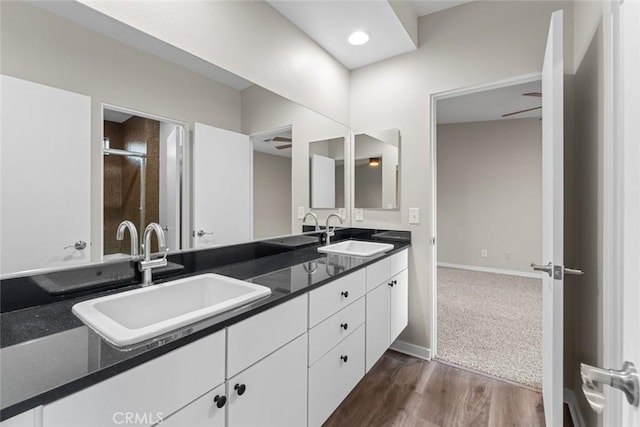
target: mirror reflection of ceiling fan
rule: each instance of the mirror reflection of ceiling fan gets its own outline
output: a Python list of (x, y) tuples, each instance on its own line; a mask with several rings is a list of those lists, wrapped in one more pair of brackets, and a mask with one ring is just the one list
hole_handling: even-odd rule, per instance
[[(501, 117), (507, 117), (527, 112), (532, 111), (534, 111), (542, 108), (542, 106), (537, 106), (539, 107), (535, 107), (503, 114)], [(528, 96), (540, 98), (542, 97), (542, 93), (538, 92), (530, 92), (522, 94), (524, 96)]]
[(289, 144), (276, 145), (274, 148), (278, 150), (289, 149), (292, 147), (292, 138), (277, 136), (272, 138), (264, 140), (264, 142), (268, 142), (281, 143), (285, 142)]

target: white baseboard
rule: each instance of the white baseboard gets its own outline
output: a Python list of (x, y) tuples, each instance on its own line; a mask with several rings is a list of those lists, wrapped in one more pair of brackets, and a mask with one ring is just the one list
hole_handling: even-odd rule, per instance
[(431, 351), (429, 348), (423, 347), (402, 341), (397, 340), (392, 343), (390, 348), (398, 352), (412, 356), (418, 358), (429, 361), (431, 360)]
[(585, 425), (584, 417), (583, 416), (574, 391), (565, 387), (563, 390), (563, 402), (567, 404), (569, 408), (572, 420), (575, 427), (584, 427)]
[(499, 269), (487, 267), (482, 267), (463, 265), (448, 263), (438, 262), (437, 265), (439, 267), (443, 267), (475, 271), (491, 273), (508, 275), (524, 277), (538, 279), (542, 279), (541, 273), (531, 272), (526, 272), (510, 270)]

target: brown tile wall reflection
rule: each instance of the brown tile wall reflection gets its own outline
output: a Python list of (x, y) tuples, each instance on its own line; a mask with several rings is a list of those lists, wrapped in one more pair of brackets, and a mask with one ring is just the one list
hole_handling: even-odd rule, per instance
[[(128, 232), (122, 242), (116, 241), (115, 236), (118, 224), (125, 219), (132, 221), (136, 226), (141, 238), (145, 226), (151, 222), (159, 222), (159, 121), (133, 116), (121, 124), (115, 124), (120, 126), (122, 146), (117, 148), (112, 142), (111, 147), (137, 152), (146, 153), (145, 215), (141, 223), (140, 216), (140, 185), (141, 159), (134, 157), (120, 157), (120, 179), (108, 180), (106, 161), (105, 163), (105, 254), (117, 252), (130, 253), (130, 242)], [(107, 209), (107, 196), (112, 197), (110, 193), (119, 193), (113, 187), (119, 186), (120, 208), (117, 218), (115, 215), (118, 209)], [(154, 236), (153, 251), (158, 251)], [(107, 131), (107, 124), (112, 122), (105, 122), (105, 135)]]
[[(123, 252), (122, 242), (116, 240), (116, 234), (117, 228), (122, 219), (122, 166), (125, 159), (120, 156), (104, 156), (104, 185), (103, 204), (104, 226), (103, 230), (104, 248), (104, 253), (107, 254)], [(121, 124), (109, 121), (104, 121), (104, 136), (110, 140), (110, 148), (124, 149), (122, 130)]]

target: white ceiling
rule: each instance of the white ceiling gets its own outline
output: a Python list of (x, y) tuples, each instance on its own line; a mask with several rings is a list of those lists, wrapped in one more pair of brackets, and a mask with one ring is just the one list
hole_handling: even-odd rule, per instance
[(103, 120), (107, 121), (119, 123), (123, 123), (134, 115), (116, 110), (111, 110), (106, 108), (103, 111)]
[(522, 84), (439, 100), (437, 104), (437, 123), (442, 124), (500, 120), (507, 119), (542, 118), (542, 109), (518, 114), (502, 118), (503, 114), (541, 106), (542, 98), (522, 95), (526, 93), (541, 92), (541, 81), (535, 81)]
[[(398, 17), (387, 0), (322, 0), (267, 0), (266, 1), (339, 61), (349, 69), (354, 69), (405, 53), (416, 50), (416, 46)], [(422, 16), (465, 3), (472, 0), (411, 0), (410, 2), (417, 18)], [(346, 39), (355, 30), (364, 30), (370, 33), (370, 42), (360, 46), (351, 46)]]
[(286, 142), (271, 141), (276, 137), (292, 138), (292, 130), (290, 129), (283, 129), (261, 134), (251, 136), (254, 151), (258, 151), (267, 154), (283, 157), (292, 158), (292, 152), (291, 148), (279, 149), (275, 147), (284, 146), (292, 143)]

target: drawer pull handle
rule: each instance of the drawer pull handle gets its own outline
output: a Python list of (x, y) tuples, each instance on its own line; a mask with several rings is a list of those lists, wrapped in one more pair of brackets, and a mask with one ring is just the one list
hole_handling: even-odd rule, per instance
[(349, 295), (348, 291), (342, 291), (341, 294), (344, 298), (347, 298)]
[(341, 362), (347, 363), (348, 359), (348, 356), (346, 355), (341, 355), (340, 358), (343, 361)]
[(245, 393), (246, 389), (246, 385), (244, 384), (235, 384), (234, 389), (237, 393), (238, 395), (242, 395)]
[(341, 323), (340, 327), (341, 325), (341, 329), (342, 328), (345, 330), (349, 329), (348, 328), (348, 323)]
[(216, 395), (213, 400), (216, 404), (217, 408), (221, 408), (225, 406), (227, 400), (226, 396), (222, 395), (223, 396), (217, 395)]

